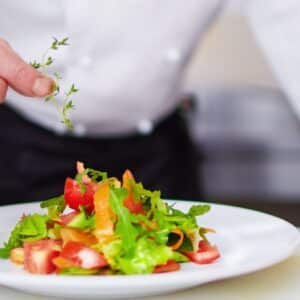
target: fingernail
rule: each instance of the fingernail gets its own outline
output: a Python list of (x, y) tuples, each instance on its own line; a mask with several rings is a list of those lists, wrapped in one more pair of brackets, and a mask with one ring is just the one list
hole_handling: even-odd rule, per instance
[(49, 95), (53, 90), (54, 84), (53, 80), (52, 80), (49, 78), (43, 77), (39, 77), (41, 78), (37, 78), (34, 83), (33, 86), (32, 90), (35, 95), (35, 96), (42, 97)]

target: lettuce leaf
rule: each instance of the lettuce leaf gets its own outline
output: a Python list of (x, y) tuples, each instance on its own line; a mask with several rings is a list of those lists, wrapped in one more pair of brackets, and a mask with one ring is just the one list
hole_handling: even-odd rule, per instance
[(73, 218), (68, 224), (67, 226), (70, 227), (80, 229), (94, 229), (95, 227), (95, 223), (96, 219), (95, 218), (95, 214), (88, 216), (90, 215), (87, 215), (83, 207), (80, 207), (80, 213)]
[(123, 204), (124, 199), (127, 195), (126, 189), (122, 188), (116, 188), (112, 186), (110, 188), (110, 196), (109, 200), (113, 211), (117, 217), (117, 222), (115, 228), (115, 234), (120, 237), (122, 241), (123, 247), (125, 251), (128, 255), (132, 254), (135, 248), (136, 240), (138, 233), (137, 229), (135, 227), (132, 223), (132, 216), (127, 208)]
[(48, 210), (48, 215), (50, 219), (55, 221), (59, 220), (59, 216), (62, 214), (65, 209), (66, 205), (65, 202), (64, 197), (62, 194), (61, 196), (55, 197), (42, 201), (40, 205), (41, 208), (47, 208)]
[(141, 274), (152, 273), (155, 266), (165, 264), (166, 262), (174, 257), (174, 253), (171, 248), (164, 245), (157, 245), (153, 240), (143, 237), (137, 241), (135, 250), (132, 256), (125, 256), (118, 259), (118, 265), (121, 272), (125, 274)]
[(4, 247), (0, 249), (0, 258), (8, 258), (9, 256), (10, 250), (18, 247), (22, 247), (24, 241), (32, 241), (44, 239), (48, 237), (47, 223), (50, 218), (46, 215), (35, 214), (31, 215), (23, 216), (21, 220), (17, 223), (15, 227), (12, 231), (8, 240), (4, 245)]

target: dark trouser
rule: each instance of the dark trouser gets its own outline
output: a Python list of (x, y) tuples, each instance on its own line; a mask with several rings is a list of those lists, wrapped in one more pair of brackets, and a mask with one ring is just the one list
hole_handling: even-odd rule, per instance
[(115, 176), (120, 177), (123, 171), (128, 168), (133, 172), (137, 180), (142, 182), (147, 189), (161, 189), (163, 198), (176, 198), (201, 200), (199, 190), (199, 178), (197, 174), (197, 161), (196, 152), (191, 141), (184, 121), (179, 114), (175, 113), (159, 124), (152, 134), (147, 136), (138, 136), (123, 138), (101, 138), (97, 139), (85, 138), (75, 138), (56, 135), (31, 123), (26, 121), (9, 108), (2, 105), (0, 109), (0, 204), (4, 204), (42, 200), (63, 193), (64, 181), (66, 177), (75, 175), (75, 162), (79, 160), (84, 162), (86, 166), (108, 172), (109, 176)]

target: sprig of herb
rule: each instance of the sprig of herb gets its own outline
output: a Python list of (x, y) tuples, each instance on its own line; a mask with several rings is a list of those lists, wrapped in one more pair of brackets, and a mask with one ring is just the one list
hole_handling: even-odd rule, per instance
[(55, 84), (52, 93), (45, 98), (45, 102), (52, 102), (56, 108), (60, 116), (61, 122), (65, 124), (68, 129), (73, 129), (73, 125), (69, 117), (69, 112), (75, 107), (71, 98), (74, 94), (78, 92), (78, 90), (73, 83), (68, 91), (64, 93), (63, 104), (61, 105), (59, 104), (58, 97), (61, 91), (60, 84), (62, 77), (56, 72), (49, 74), (48, 69), (54, 62), (54, 58), (48, 54), (51, 51), (55, 51), (62, 47), (70, 45), (68, 43), (69, 39), (70, 38), (66, 37), (60, 40), (54, 37), (51, 45), (46, 51), (42, 57), (41, 61), (39, 62), (35, 60), (29, 64), (36, 69), (40, 69), (43, 74), (50, 77), (54, 80)]

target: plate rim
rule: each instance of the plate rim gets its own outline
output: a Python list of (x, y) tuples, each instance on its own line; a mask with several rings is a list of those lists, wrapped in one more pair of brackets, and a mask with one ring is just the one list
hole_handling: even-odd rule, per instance
[[(196, 276), (187, 276), (190, 274), (197, 273), (197, 271), (189, 271), (179, 274), (177, 272), (171, 273), (136, 275), (125, 275), (103, 276), (99, 282), (98, 277), (72, 276), (41, 275), (37, 275), (26, 273), (11, 273), (0, 271), (0, 284), (13, 288), (18, 289), (18, 281), (23, 285), (28, 282), (33, 287), (41, 284), (47, 282), (47, 288), (54, 286), (58, 288), (63, 287), (67, 288), (76, 284), (78, 288), (82, 287), (87, 288), (95, 288), (100, 289), (105, 286), (110, 285), (116, 280), (115, 285), (121, 287), (129, 286), (128, 278), (133, 279), (135, 287), (140, 288), (145, 286), (149, 287), (154, 286), (158, 283), (162, 284), (162, 279), (165, 286), (173, 284), (180, 278), (180, 282), (187, 288), (223, 279), (227, 279), (260, 271), (279, 263), (283, 261), (292, 255), (300, 244), (300, 234), (296, 226), (284, 219), (274, 215), (257, 210), (238, 206), (212, 202), (196, 201), (176, 199), (164, 199), (164, 201), (175, 203), (183, 203), (188, 205), (199, 204), (204, 204), (247, 211), (253, 214), (260, 214), (280, 222), (283, 222), (290, 227), (290, 229), (295, 231), (295, 239), (291, 241), (287, 250), (275, 259), (268, 260), (254, 267), (252, 265), (248, 268), (229, 268), (226, 274), (223, 272), (216, 272), (205, 278), (204, 282)], [(0, 209), (4, 208), (8, 209), (16, 207), (20, 210), (24, 206), (36, 205), (37, 209), (40, 202), (27, 202), (0, 206)], [(151, 281), (144, 280), (151, 277)], [(82, 280), (82, 278), (88, 278), (88, 280)], [(179, 276), (184, 273), (186, 276)]]

